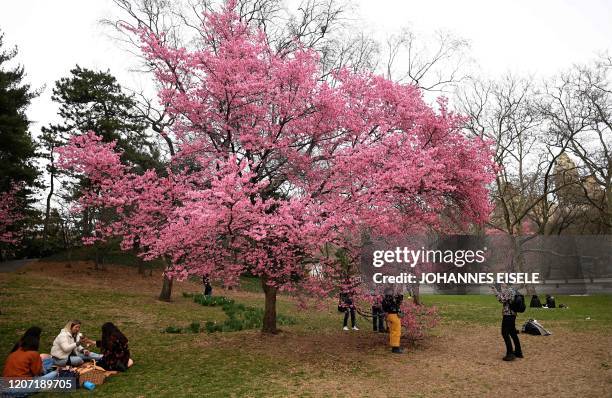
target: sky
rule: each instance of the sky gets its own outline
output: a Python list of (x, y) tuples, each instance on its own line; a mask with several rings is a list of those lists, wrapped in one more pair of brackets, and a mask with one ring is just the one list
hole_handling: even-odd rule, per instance
[[(509, 72), (539, 76), (549, 76), (576, 62), (586, 62), (598, 52), (612, 49), (612, 0), (515, 0), (511, 1), (491, 0), (374, 0), (355, 1), (357, 8), (356, 18), (361, 18), (361, 25), (372, 34), (381, 38), (398, 30), (403, 26), (410, 26), (418, 33), (427, 35), (441, 29), (468, 40), (471, 46), (471, 55), (483, 75), (493, 77)], [(5, 34), (5, 43), (19, 46), (17, 61), (25, 66), (28, 82), (42, 91), (28, 110), (28, 115), (33, 122), (32, 133), (37, 135), (41, 127), (56, 120), (57, 106), (49, 101), (54, 82), (65, 75), (77, 64), (92, 69), (110, 70), (124, 86), (137, 89), (147, 85), (142, 76), (129, 72), (136, 62), (133, 56), (123, 50), (109, 36), (108, 28), (100, 24), (100, 19), (108, 17), (116, 10), (110, 0), (26, 0), (14, 1), (0, 0), (0, 28)]]

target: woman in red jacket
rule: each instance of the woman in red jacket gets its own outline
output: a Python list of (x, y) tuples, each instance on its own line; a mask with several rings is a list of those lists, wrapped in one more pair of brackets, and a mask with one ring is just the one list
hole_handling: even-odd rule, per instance
[[(19, 348), (9, 354), (5, 363), (2, 376), (8, 378), (34, 378), (40, 380), (50, 380), (57, 377), (57, 371), (52, 371), (48, 373), (44, 374), (43, 362), (38, 351), (39, 347), (39, 337), (31, 335), (25, 335), (20, 341)], [(36, 388), (20, 388), (14, 391), (10, 388), (6, 388), (5, 392), (14, 394), (31, 393), (38, 391)]]

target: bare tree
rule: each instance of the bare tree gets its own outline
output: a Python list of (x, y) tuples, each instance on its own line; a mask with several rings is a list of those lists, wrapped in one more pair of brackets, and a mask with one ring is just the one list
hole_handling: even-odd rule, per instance
[(557, 144), (567, 142), (567, 151), (579, 160), (578, 167), (582, 177), (573, 183), (580, 186), (584, 199), (591, 208), (597, 210), (599, 226), (595, 233), (610, 233), (612, 229), (612, 61), (609, 56), (603, 56), (588, 65), (576, 65), (545, 86), (546, 100), (542, 107), (542, 112), (551, 124), (551, 133)]
[(552, 146), (546, 139), (546, 123), (538, 109), (539, 96), (530, 80), (508, 75), (498, 81), (487, 81), (471, 80), (469, 88), (464, 89), (458, 96), (459, 110), (468, 117), (464, 128), (470, 133), (491, 141), (493, 146), (495, 161), (499, 166), (491, 191), (495, 207), (488, 226), (508, 234), (512, 240), (514, 253), (512, 260), (512, 266), (520, 271), (525, 271), (524, 246), (533, 236), (552, 233), (551, 225), (558, 221), (558, 210), (556, 193), (566, 186), (554, 183), (555, 165), (567, 146), (567, 141), (559, 142), (559, 146)]
[(468, 60), (469, 42), (444, 31), (438, 31), (431, 37), (427, 38), (420, 37), (411, 29), (405, 27), (395, 34), (389, 36), (386, 40), (384, 46), (384, 58), (383, 73), (390, 79), (402, 83), (414, 84), (427, 91), (448, 91), (468, 77), (466, 66)]

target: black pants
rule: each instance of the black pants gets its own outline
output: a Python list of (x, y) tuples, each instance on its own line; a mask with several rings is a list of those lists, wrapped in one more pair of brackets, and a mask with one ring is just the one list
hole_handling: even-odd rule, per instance
[(384, 332), (385, 330), (384, 322), (385, 318), (385, 315), (381, 307), (377, 306), (373, 306), (372, 308), (373, 330), (374, 331)]
[(349, 312), (350, 314), (352, 327), (355, 327), (355, 311), (354, 307), (350, 307), (345, 310), (345, 312), (343, 326), (346, 327), (348, 322)]
[[(504, 315), (502, 320), (501, 329), (501, 333), (505, 343), (506, 347), (506, 355), (517, 354), (522, 354), (519, 338), (517, 332), (515, 323), (516, 319), (516, 315)], [(514, 351), (513, 349), (512, 342), (514, 342)]]

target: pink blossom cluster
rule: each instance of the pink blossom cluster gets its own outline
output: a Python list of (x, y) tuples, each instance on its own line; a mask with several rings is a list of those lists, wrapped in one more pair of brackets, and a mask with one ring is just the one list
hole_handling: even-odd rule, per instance
[(0, 192), (0, 244), (11, 245), (9, 246), (15, 247), (18, 245), (21, 239), (21, 234), (19, 230), (15, 228), (15, 224), (24, 219), (24, 215), (22, 211), (23, 207), (18, 197), (18, 193), (23, 189), (23, 185), (13, 183), (8, 192)]
[(401, 308), (404, 315), (401, 319), (402, 328), (403, 326), (406, 331), (405, 337), (412, 341), (419, 340), (425, 337), (427, 331), (435, 327), (439, 323), (440, 317), (436, 306), (417, 305), (411, 300), (407, 300), (402, 303)]
[[(160, 87), (159, 100), (176, 121), (169, 134), (176, 139), (177, 150), (163, 173), (150, 170), (140, 176), (123, 163), (113, 143), (104, 143), (92, 132), (74, 138), (61, 150), (60, 166), (84, 174), (91, 184), (80, 200), (80, 205), (112, 210), (113, 216), (97, 225), (96, 237), (122, 236), (124, 249), (137, 247), (143, 259), (166, 258), (172, 263), (167, 275), (181, 279), (193, 274), (204, 275), (232, 285), (244, 271), (262, 277), (269, 286), (321, 296), (338, 287), (344, 273), (335, 257), (325, 254), (324, 247), (344, 248), (355, 259), (363, 230), (373, 235), (397, 235), (426, 230), (453, 231), (487, 220), (490, 210), (486, 185), (492, 180), (493, 166), (489, 143), (465, 136), (460, 132), (461, 117), (449, 111), (444, 100), (439, 101), (435, 109), (425, 103), (419, 90), (415, 86), (399, 84), (371, 73), (336, 72), (333, 84), (320, 79), (319, 54), (305, 47), (280, 56), (269, 47), (264, 34), (242, 23), (230, 5), (222, 12), (205, 14), (201, 43), (193, 50), (172, 47), (161, 37), (145, 29), (133, 29), (142, 41), (142, 50), (155, 68)], [(315, 264), (320, 272), (316, 278), (310, 272)]]

